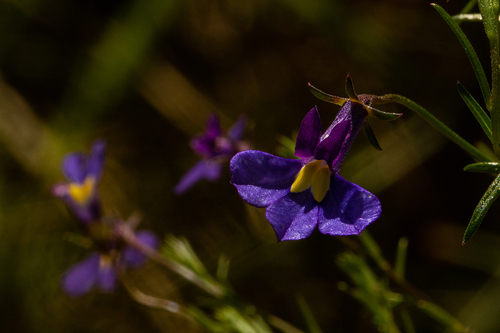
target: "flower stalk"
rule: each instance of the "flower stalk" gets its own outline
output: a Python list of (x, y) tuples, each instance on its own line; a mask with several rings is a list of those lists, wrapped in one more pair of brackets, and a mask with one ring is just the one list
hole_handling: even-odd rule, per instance
[(397, 103), (404, 106), (413, 111), (439, 131), (441, 133), (467, 152), (475, 159), (482, 162), (494, 162), (491, 158), (465, 140), (459, 135), (435, 117), (425, 109), (411, 100), (403, 96), (395, 94), (388, 94), (381, 96), (374, 96), (371, 103), (376, 104)]
[(490, 44), (491, 67), (492, 71), (491, 93), (488, 108), (491, 114), (492, 124), (493, 148), (496, 156), (500, 158), (500, 35), (498, 23), (498, 12), (499, 4), (498, 0), (479, 0), (478, 3), (480, 11), (482, 16), (484, 28)]

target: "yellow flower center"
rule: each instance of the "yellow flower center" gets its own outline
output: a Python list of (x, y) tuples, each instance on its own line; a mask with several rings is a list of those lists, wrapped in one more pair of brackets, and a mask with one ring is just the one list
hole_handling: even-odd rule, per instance
[(300, 171), (291, 187), (291, 192), (300, 192), (310, 188), (314, 198), (317, 202), (321, 202), (324, 198), (330, 186), (330, 181), (331, 171), (325, 160), (315, 160), (304, 165)]
[(84, 204), (90, 197), (92, 193), (95, 181), (96, 180), (92, 177), (87, 177), (82, 184), (71, 183), (69, 186), (69, 193), (74, 200), (80, 204)]

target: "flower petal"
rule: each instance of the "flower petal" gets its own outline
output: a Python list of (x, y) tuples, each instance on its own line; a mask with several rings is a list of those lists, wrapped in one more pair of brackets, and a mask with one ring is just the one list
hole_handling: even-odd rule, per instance
[(318, 222), (318, 204), (314, 199), (309, 189), (298, 193), (291, 193), (279, 199), (268, 207), (266, 211), (266, 216), (273, 228), (279, 241), (290, 240), (297, 240), (306, 238), (311, 235)]
[(70, 182), (75, 183), (82, 184), (87, 174), (87, 159), (86, 155), (80, 152), (74, 152), (66, 155), (63, 160), (62, 167), (62, 171), (65, 176)]
[(208, 118), (207, 123), (206, 130), (204, 134), (204, 138), (211, 140), (215, 140), (217, 137), (222, 136), (222, 132), (219, 119), (217, 115), (213, 114)]
[(96, 140), (92, 146), (91, 152), (88, 158), (87, 165), (87, 176), (92, 176), (97, 182), (101, 178), (104, 168), (105, 157), (106, 151), (106, 144), (104, 140)]
[(61, 278), (61, 287), (69, 296), (80, 296), (89, 292), (95, 285), (98, 279), (99, 271), (100, 253), (95, 252), (85, 259), (72, 266), (65, 272)]
[(300, 127), (296, 142), (295, 151), (295, 156), (303, 158), (305, 163), (309, 162), (309, 160), (313, 157), (314, 151), (320, 139), (321, 135), (321, 130), (322, 126), (320, 117), (316, 107), (315, 107), (307, 113), (302, 122)]
[(348, 149), (342, 150), (346, 142), (350, 136), (351, 128), (351, 123), (346, 120), (337, 123), (334, 127), (329, 129), (330, 131), (328, 136), (324, 136), (314, 152), (315, 159), (320, 160), (325, 160), (331, 168), (333, 172), (337, 172)]
[(367, 116), (367, 112), (363, 104), (349, 100), (342, 106), (342, 107), (331, 125), (322, 136), (314, 155), (316, 159), (325, 159), (331, 167), (332, 172), (338, 172), (340, 169), (343, 161), (355, 138), (363, 126)]
[(97, 284), (100, 290), (104, 292), (111, 292), (115, 290), (117, 283), (118, 279), (116, 269), (112, 261), (106, 261), (103, 265), (102, 261), (99, 269), (99, 273), (97, 277)]
[(237, 122), (227, 131), (227, 137), (232, 140), (235, 141), (240, 141), (242, 138), (247, 124), (248, 118), (244, 115), (240, 115), (238, 118)]
[(301, 160), (280, 158), (276, 156), (259, 151), (250, 150), (246, 150), (235, 155), (230, 162), (230, 168), (232, 175), (231, 183), (236, 187), (242, 198), (248, 203), (257, 207), (265, 207), (289, 193), (292, 184), (297, 174), (304, 164)]
[[(129, 267), (138, 267), (146, 262), (147, 258), (143, 253), (136, 249), (128, 245), (122, 252), (122, 262), (124, 266)], [(143, 244), (155, 249), (159, 248), (159, 240), (157, 236), (153, 233), (147, 230), (143, 230), (136, 233), (136, 238)]]
[(222, 165), (214, 161), (206, 160), (201, 160), (184, 175), (174, 189), (174, 193), (179, 195), (185, 192), (201, 179), (205, 179), (211, 181), (216, 181), (220, 177)]
[(321, 233), (333, 235), (347, 235), (360, 234), (364, 228), (374, 221), (378, 219), (381, 213), (381, 206), (377, 197), (371, 193), (359, 186), (346, 180), (337, 174), (332, 175), (330, 188), (320, 205), (319, 219), (318, 226)]

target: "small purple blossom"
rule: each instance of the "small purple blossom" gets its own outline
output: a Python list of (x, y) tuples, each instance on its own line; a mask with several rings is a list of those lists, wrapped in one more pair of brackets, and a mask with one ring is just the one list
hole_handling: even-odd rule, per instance
[(216, 115), (211, 115), (208, 120), (205, 132), (194, 137), (191, 141), (191, 147), (195, 153), (203, 158), (184, 175), (174, 189), (174, 194), (182, 194), (200, 180), (205, 179), (213, 182), (219, 179), (223, 164), (229, 161), (238, 152), (248, 149), (248, 145), (242, 139), (248, 118), (242, 115), (238, 118), (237, 122), (228, 130), (226, 135), (223, 134), (220, 124), (219, 119)]
[[(130, 246), (126, 246), (120, 250), (118, 246), (114, 245), (109, 247), (106, 251), (92, 253), (86, 258), (70, 267), (61, 277), (61, 287), (69, 296), (81, 296), (96, 288), (104, 292), (113, 292), (117, 286), (119, 270), (129, 268), (136, 268), (146, 263), (147, 257), (138, 250)], [(151, 232), (143, 230), (135, 233), (136, 240), (146, 246), (155, 249), (159, 247), (159, 241), (155, 234)]]
[(286, 159), (259, 151), (249, 150), (236, 154), (232, 159), (230, 165), (232, 176), (231, 182), (235, 185), (241, 197), (248, 203), (257, 207), (267, 207), (266, 216), (273, 228), (279, 241), (304, 239), (309, 236), (317, 225), (320, 233), (334, 235), (347, 235), (360, 234), (364, 228), (377, 219), (381, 213), (380, 201), (371, 193), (357, 185), (346, 180), (337, 174), (354, 139), (363, 125), (368, 114), (364, 103), (349, 98), (343, 105), (336, 118), (323, 135), (321, 133), (321, 121), (316, 106), (307, 114), (302, 122), (296, 142), (295, 155), (301, 159)]
[(66, 178), (70, 182), (57, 184), (52, 188), (52, 194), (56, 197), (64, 201), (79, 220), (87, 224), (100, 219), (101, 215), (101, 205), (98, 193), (97, 186), (102, 176), (104, 165), (106, 146), (104, 140), (96, 140), (93, 144), (89, 155), (79, 152), (74, 152), (65, 156), (62, 163), (62, 171)]

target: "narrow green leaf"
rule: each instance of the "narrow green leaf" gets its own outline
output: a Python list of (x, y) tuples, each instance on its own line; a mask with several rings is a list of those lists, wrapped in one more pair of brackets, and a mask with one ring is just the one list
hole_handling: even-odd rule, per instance
[(403, 237), (399, 240), (398, 244), (394, 269), (395, 273), (399, 278), (404, 279), (406, 263), (406, 259), (408, 244), (408, 239), (404, 237)]
[(370, 256), (377, 264), (382, 270), (386, 271), (390, 270), (390, 265), (383, 256), (382, 252), (376, 241), (373, 238), (367, 230), (364, 230), (361, 234), (359, 239), (367, 252)]
[(483, 130), (490, 140), (492, 142), (492, 137), (491, 120), (489, 116), (472, 96), (461, 83), (457, 83), (458, 90), (460, 95), (481, 126)]
[(424, 312), (442, 324), (447, 327), (453, 332), (466, 332), (465, 327), (454, 317), (446, 311), (433, 303), (423, 300), (419, 300), (416, 305)]
[(466, 14), (471, 12), (477, 4), (477, 0), (470, 0), (464, 7), (461, 11), (460, 14)]
[(309, 83), (308, 84), (309, 90), (319, 99), (329, 103), (332, 103), (336, 105), (342, 106), (348, 99), (328, 94), (318, 89)]
[(371, 145), (377, 150), (381, 151), (383, 150), (380, 146), (372, 128), (370, 124), (369, 124), (367, 120), (364, 124), (363, 128), (368, 139)]
[(490, 112), (492, 124), (492, 137), (493, 149), (497, 157), (500, 158), (500, 33), (498, 21), (498, 14), (499, 0), (478, 0), (478, 5), (482, 18), (483, 25), (490, 44), (491, 74), (491, 93), (489, 98), (489, 102), (486, 103)]
[(464, 171), (473, 172), (481, 172), (499, 174), (500, 172), (500, 163), (496, 162), (479, 162), (481, 163), (476, 163), (470, 164), (464, 167)]
[(345, 82), (345, 87), (346, 93), (350, 99), (358, 100), (358, 97), (354, 89), (353, 83), (351, 77), (350, 79), (350, 75), (348, 75)]
[(370, 106), (365, 105), (367, 109), (368, 114), (380, 120), (389, 121), (395, 120), (399, 118), (404, 114), (400, 113), (392, 113), (379, 110)]
[(467, 55), (468, 56), (479, 83), (480, 88), (486, 105), (489, 105), (490, 89), (488, 81), (483, 68), (476, 53), (468, 39), (459, 26), (447, 12), (440, 6), (436, 4), (431, 4), (438, 12), (443, 18), (453, 31), (464, 48)]
[(315, 318), (314, 317), (313, 313), (304, 298), (305, 297), (299, 296), (298, 299), (298, 304), (301, 312), (305, 319), (308, 330), (308, 332), (313, 333), (322, 333), (322, 332)]
[(462, 244), (464, 244), (472, 237), (479, 227), (490, 207), (500, 194), (500, 173), (490, 185), (476, 207), (469, 223), (464, 234)]

